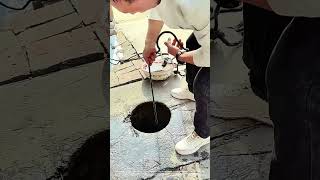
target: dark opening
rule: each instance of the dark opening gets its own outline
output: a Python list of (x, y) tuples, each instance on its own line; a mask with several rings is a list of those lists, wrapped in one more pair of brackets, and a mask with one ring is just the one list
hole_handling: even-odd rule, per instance
[(164, 104), (159, 102), (155, 102), (156, 104), (158, 124), (156, 122), (154, 114), (153, 103), (154, 102), (150, 101), (138, 105), (132, 112), (130, 118), (132, 126), (137, 130), (141, 132), (148, 133), (153, 133), (158, 132), (165, 128), (169, 123), (170, 122), (171, 114), (170, 109)]
[(109, 165), (109, 156), (110, 150), (108, 144), (110, 137), (109, 130), (105, 130), (98, 133), (89, 138), (71, 157), (66, 167), (62, 166), (58, 167), (56, 173), (52, 176), (45, 180), (62, 180), (60, 179), (69, 180), (105, 180), (110, 178)]

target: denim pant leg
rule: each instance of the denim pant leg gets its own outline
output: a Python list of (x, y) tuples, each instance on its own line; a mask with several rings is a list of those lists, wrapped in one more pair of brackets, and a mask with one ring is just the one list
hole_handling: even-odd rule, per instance
[(320, 179), (320, 55), (319, 51), (320, 33), (320, 18), (295, 18), (283, 33), (271, 56), (267, 71), (267, 82), (270, 117), (274, 124), (275, 159), (272, 159), (269, 180), (316, 180)]
[(210, 97), (210, 68), (206, 67), (202, 67), (196, 76), (194, 83), (194, 94), (196, 102), (196, 110), (194, 120), (195, 131), (200, 137), (205, 138), (209, 137), (210, 136), (210, 132), (208, 124), (208, 112)]
[[(198, 67), (192, 64), (188, 64), (187, 62), (186, 67), (186, 80), (188, 85), (189, 91), (193, 93), (194, 92), (193, 88), (194, 80), (196, 75), (200, 69), (200, 67)], [(186, 42), (186, 46), (190, 51), (195, 50), (201, 47), (196, 39), (195, 35), (193, 34), (191, 34), (187, 40)]]

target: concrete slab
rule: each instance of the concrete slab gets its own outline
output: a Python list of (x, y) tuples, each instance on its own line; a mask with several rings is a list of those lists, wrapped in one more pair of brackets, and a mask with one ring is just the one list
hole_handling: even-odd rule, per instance
[(139, 71), (135, 69), (134, 70), (125, 74), (117, 73), (116, 73), (119, 78), (119, 84), (125, 84), (129, 82), (138, 81), (142, 79), (142, 77)]
[(30, 75), (30, 70), (28, 62), (26, 50), (20, 46), (19, 42), (16, 36), (10, 31), (3, 31), (5, 32), (0, 32), (0, 37), (1, 41), (0, 46), (0, 84), (17, 79), (22, 79), (26, 76)]
[(30, 69), (27, 57), (26, 50), (18, 46), (9, 50), (3, 51), (0, 55), (0, 65), (1, 63), (0, 70), (0, 84), (5, 83), (7, 82), (5, 81), (12, 81), (20, 79), (24, 79), (26, 77), (30, 75)]
[(65, 166), (68, 161), (70, 155), (90, 136), (108, 127), (107, 118), (107, 111), (101, 89), (101, 78), (102, 62), (97, 62), (58, 72), (50, 75), (0, 87), (0, 106), (1, 112), (0, 143), (1, 148), (0, 157), (1, 176), (5, 179), (24, 179), (41, 180), (46, 179), (55, 173), (58, 166)]
[(68, 32), (46, 39), (35, 42), (27, 46), (27, 50), (29, 54), (31, 71), (35, 72), (37, 71), (46, 69), (58, 64), (65, 62), (72, 61), (80, 61), (77, 63), (95, 61), (103, 59), (104, 50), (100, 43), (94, 34), (85, 28), (81, 28)]
[(88, 27), (89, 30), (95, 33), (99, 40), (102, 44), (106, 52), (107, 50), (109, 54), (110, 53), (108, 49), (108, 47), (110, 43), (110, 39), (108, 38), (109, 36), (106, 25), (96, 23), (94, 24), (93, 24), (89, 26)]
[(109, 6), (107, 5), (107, 1), (103, 0), (93, 0), (89, 1), (85, 0), (72, 0), (72, 2), (78, 13), (81, 18), (86, 25), (96, 22), (100, 22), (105, 20), (107, 18), (107, 14)]
[[(126, 116), (134, 107), (140, 103), (147, 101), (152, 100), (151, 96), (150, 81), (145, 79), (144, 81), (140, 81), (135, 83), (131, 83), (127, 85), (114, 88), (110, 89), (110, 97), (113, 97), (110, 101), (111, 106), (110, 111), (111, 116), (116, 117), (121, 116)], [(171, 89), (185, 85), (185, 81), (180, 79), (182, 78), (178, 76), (172, 76), (166, 81), (153, 81), (154, 91), (156, 101), (164, 102), (167, 106), (172, 107), (176, 106), (180, 104), (183, 104), (187, 101), (176, 100), (171, 97), (170, 93)]]
[(254, 95), (251, 89), (248, 74), (248, 69), (244, 64), (242, 58), (242, 47), (226, 47), (223, 43), (217, 42), (212, 44), (211, 51), (211, 55), (215, 60), (213, 64), (213, 68), (211, 70), (211, 76), (212, 82), (216, 82), (211, 84), (211, 93), (212, 95), (210, 100), (211, 104), (211, 115), (220, 118), (232, 120), (232, 119), (247, 118), (255, 119), (255, 120), (263, 122), (269, 125), (272, 125), (268, 113), (268, 104), (259, 98)]
[(268, 104), (250, 92), (250, 90), (245, 91), (243, 90), (242, 94), (238, 96), (224, 96), (226, 97), (219, 99), (218, 97), (215, 101), (216, 105), (211, 107), (211, 112), (214, 117), (221, 118), (226, 120), (228, 119), (230, 120), (242, 118), (254, 119), (265, 123), (272, 126), (273, 125), (268, 114)]
[(77, 13), (72, 13), (72, 14), (59, 18), (44, 24), (35, 27), (27, 30), (23, 32), (18, 35), (19, 39), (21, 39), (24, 45), (27, 45), (33, 42), (48, 38), (71, 30), (80, 27), (82, 24), (81, 18), (79, 17)]
[(114, 72), (110, 72), (110, 88), (112, 88), (118, 85), (119, 84), (119, 80), (117, 76)]
[[(224, 136), (211, 140), (211, 179), (219, 180), (220, 179), (257, 179), (266, 180), (268, 179), (269, 167), (272, 156), (273, 141), (272, 138), (272, 129), (268, 127), (261, 125), (255, 125), (241, 128), (236, 125), (234, 127), (233, 133), (229, 132)], [(248, 120), (243, 120), (244, 122)]]
[(14, 48), (18, 46), (19, 46), (19, 42), (17, 38), (12, 31), (5, 31), (1, 32), (0, 30), (0, 37), (1, 41), (0, 46), (0, 54), (10, 49), (10, 48)]
[[(184, 114), (179, 110), (174, 110), (172, 113), (172, 119), (168, 126), (163, 130), (155, 134), (148, 134), (136, 132), (133, 131), (131, 125), (123, 123), (120, 119), (111, 118), (111, 155), (110, 153), (112, 168), (112, 179), (167, 179), (181, 177), (199, 179), (208, 179), (209, 175), (208, 171), (202, 171), (200, 167), (200, 162), (203, 163), (201, 167), (209, 169), (209, 146), (202, 148), (199, 152), (194, 155), (186, 156), (181, 156), (175, 153), (174, 145), (181, 139), (188, 134), (183, 123), (185, 119)], [(189, 134), (191, 129), (187, 130)]]
[(127, 59), (137, 59), (138, 55), (135, 49), (132, 45), (127, 39), (123, 33), (119, 32), (116, 37), (117, 40), (117, 44), (112, 44), (110, 45), (111, 51), (111, 57), (110, 61), (112, 62), (111, 72), (112, 70), (111, 77), (111, 88), (112, 88), (130, 83), (130, 82), (134, 82), (139, 81), (143, 79), (143, 74), (141, 71), (142, 59), (138, 60), (132, 60), (128, 61)]
[[(131, 125), (122, 121), (133, 109), (138, 104), (142, 102), (151, 100), (151, 96), (149, 80), (146, 80), (110, 89), (111, 119), (111, 164), (113, 164), (111, 172), (112, 179), (138, 179), (143, 178), (158, 179), (187, 178), (204, 179), (209, 178), (209, 146), (202, 148), (200, 152), (190, 156), (182, 156), (175, 154), (174, 145), (193, 130), (193, 121), (194, 107), (189, 105), (187, 101), (176, 100), (169, 95), (171, 89), (184, 84), (185, 80), (178, 77), (172, 77), (165, 81), (154, 81), (154, 91), (156, 100), (164, 103), (171, 108), (172, 118), (166, 129), (154, 134), (147, 134), (133, 131)], [(139, 137), (135, 136), (137, 132)]]
[(29, 28), (45, 23), (70, 14), (74, 12), (74, 10), (69, 1), (62, 1), (46, 6), (45, 8), (41, 8), (33, 11), (21, 12), (19, 12), (12, 17), (11, 24), (15, 33), (18, 33), (23, 31)]

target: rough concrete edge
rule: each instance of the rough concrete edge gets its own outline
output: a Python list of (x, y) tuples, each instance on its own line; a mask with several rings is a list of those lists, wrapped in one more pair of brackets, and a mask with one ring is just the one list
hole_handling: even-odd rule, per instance
[(198, 160), (197, 160), (184, 164), (173, 167), (168, 167), (161, 169), (156, 172), (155, 173), (153, 176), (146, 178), (140, 178), (140, 180), (151, 180), (156, 178), (156, 176), (162, 173), (167, 171), (174, 172), (185, 166), (192, 165), (190, 164), (200, 163), (201, 161), (210, 160), (210, 156), (208, 156), (203, 158), (202, 158)]
[[(110, 86), (110, 90), (111, 89), (119, 87), (133, 83), (141, 81), (147, 79), (147, 78), (142, 71), (141, 68), (137, 67), (137, 65), (133, 62), (135, 61), (130, 61), (128, 62), (132, 62), (133, 66), (137, 69), (135, 70), (138, 70), (141, 76), (141, 78), (133, 80), (123, 83), (118, 84), (113, 86)], [(136, 49), (133, 45), (128, 39), (125, 35), (124, 33), (120, 32), (122, 35), (126, 40), (126, 41), (130, 43), (130, 45), (135, 52), (137, 55), (138, 53)]]
[(31, 78), (42, 76), (56, 72), (66, 69), (67, 69), (75, 67), (94, 62), (99, 61), (104, 59), (104, 53), (95, 53), (91, 54), (84, 56), (78, 58), (70, 59), (61, 63), (51, 66), (50, 67), (34, 71), (30, 71), (30, 74), (17, 76), (7, 80), (0, 82), (0, 86), (25, 80)]
[(98, 61), (104, 59), (104, 53), (95, 53), (91, 54), (84, 56), (78, 58), (70, 59), (61, 63), (51, 66), (47, 68), (34, 71), (31, 72), (31, 76), (34, 77), (40, 76), (48, 74), (62, 70), (71, 68), (82, 65)]

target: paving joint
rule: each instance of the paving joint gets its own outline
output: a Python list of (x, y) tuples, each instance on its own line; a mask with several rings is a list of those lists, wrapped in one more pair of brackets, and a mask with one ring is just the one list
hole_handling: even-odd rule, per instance
[(71, 5), (73, 9), (74, 9), (77, 14), (79, 14), (78, 10), (77, 9), (74, 4), (73, 4), (71, 0), (68, 0), (68, 1)]
[(106, 48), (103, 42), (98, 35), (96, 31), (93, 31), (94, 34), (97, 39), (102, 47), (104, 51), (107, 55), (107, 58), (109, 56), (109, 52), (107, 48), (107, 46)]
[(155, 177), (163, 172), (173, 172), (180, 171), (180, 168), (191, 165), (197, 163), (199, 163), (206, 160), (208, 160), (211, 158), (208, 156), (205, 157), (198, 160), (193, 161), (188, 163), (173, 167), (166, 167), (161, 169), (156, 172), (155, 173), (153, 176), (146, 178), (141, 178), (141, 180), (151, 180), (155, 178), (157, 178)]
[(123, 86), (133, 83), (138, 82), (144, 80), (142, 78), (140, 79), (133, 80), (123, 83), (110, 87), (110, 89), (111, 89)]
[(83, 22), (82, 22), (77, 25), (71, 28), (59, 33), (51, 35), (52, 36), (45, 37), (41, 39), (34, 41), (35, 42), (36, 42), (48, 39), (52, 37), (54, 37), (62, 34), (67, 33), (80, 28), (84, 26), (82, 26), (83, 24)]
[(225, 157), (240, 156), (251, 156), (249, 155), (253, 156), (258, 155), (262, 155), (269, 154), (273, 152), (272, 150), (268, 150), (264, 151), (260, 151), (251, 153), (246, 153), (230, 154), (226, 154), (218, 155), (218, 157)]
[(238, 129), (225, 132), (215, 136), (211, 136), (210, 139), (210, 141), (219, 139), (224, 137), (228, 136), (232, 135), (231, 136), (236, 133), (240, 133), (246, 131), (256, 129), (260, 127), (261, 124), (262, 126), (262, 123), (258, 123), (260, 124), (256, 124), (249, 126), (248, 126)]
[(16, 32), (13, 32), (16, 36), (26, 31), (27, 30), (32, 29), (32, 28), (40, 26), (53, 21), (58, 20), (61, 18), (65, 17), (74, 13), (75, 12), (70, 12), (72, 13), (68, 13), (64, 15), (57, 17), (53, 19), (48, 20), (44, 22), (37, 24), (26, 27), (24, 30)]

